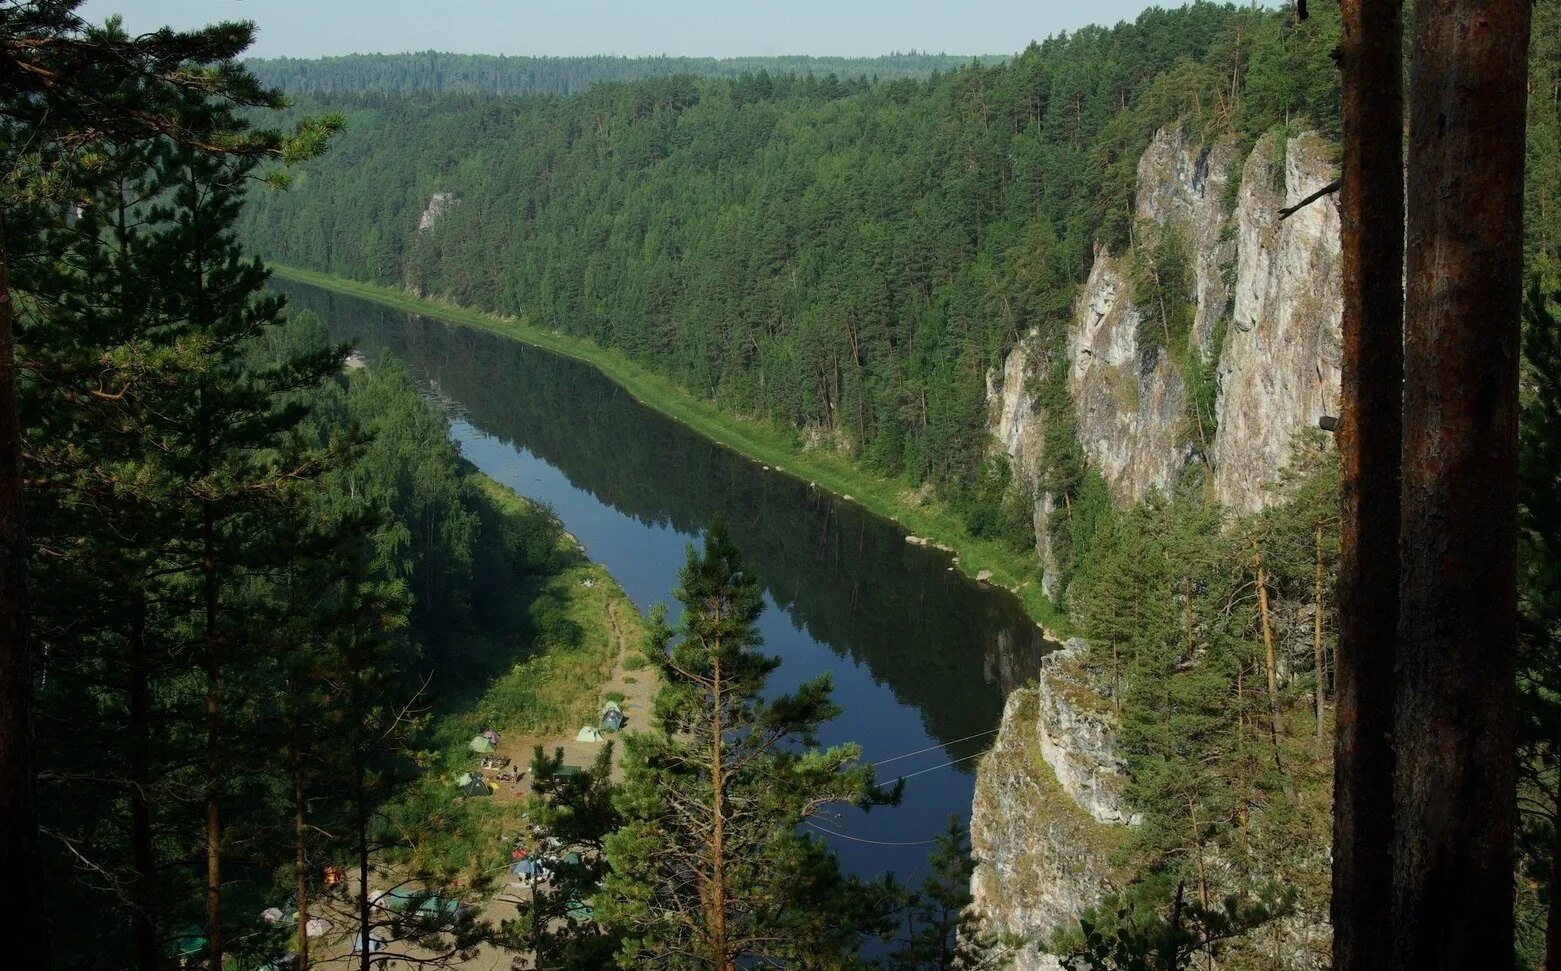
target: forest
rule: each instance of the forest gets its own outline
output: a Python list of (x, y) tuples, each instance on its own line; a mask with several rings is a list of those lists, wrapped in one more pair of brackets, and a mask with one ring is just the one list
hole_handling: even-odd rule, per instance
[[(1117, 728), (1135, 824), (1112, 853), (1121, 888), (1049, 942), (1073, 969), (1326, 967), (1334, 858), (1336, 734), (1350, 613), (1341, 603), (1359, 546), (1337, 497), (1355, 480), (1323, 430), (1305, 436), (1262, 512), (1237, 519), (1213, 503), (1195, 461), (1170, 489), (1132, 507), (1114, 502), (1076, 440), (1062, 354), (1073, 299), (1098, 250), (1128, 254), (1159, 311), (1140, 349), (1185, 360), (1191, 387), (1219, 362), (1188, 356), (1186, 255), (1174, 241), (1139, 248), (1132, 207), (1139, 157), (1162, 126), (1239, 140), (1306, 130), (1353, 145), (1339, 74), (1340, 11), (1199, 3), (1047, 39), (1002, 62), (911, 54), (858, 63), (366, 56), (316, 63), (238, 61), (254, 35), (243, 23), (137, 37), (80, 20), (73, 2), (0, 7), (0, 125), (6, 133), (0, 360), (0, 488), (0, 868), (24, 890), (2, 916), (19, 960), (33, 967), (310, 966), (309, 919), (333, 911), (364, 971), (387, 936), (416, 945), (415, 961), (449, 967), (492, 947), (571, 967), (997, 967), (1020, 942), (984, 935), (971, 912), (968, 835), (952, 820), (921, 887), (853, 879), (801, 824), (828, 805), (894, 803), (855, 745), (816, 746), (816, 729), (840, 711), (823, 677), (775, 697), (759, 637), (763, 565), (786, 538), (714, 522), (678, 578), (679, 618), (652, 613), (635, 664), (659, 680), (651, 726), (581, 773), (537, 748), (535, 821), (577, 851), (574, 863), (511, 922), (489, 924), (450, 900), (482, 893), (499, 814), (447, 791), (463, 742), (495, 717), (557, 728), (597, 699), (531, 685), (594, 686), (612, 662), (571, 599), (589, 567), (555, 520), (464, 465), (444, 423), (396, 359), (350, 360), (311, 315), (289, 316), (259, 257), (522, 320), (621, 352), (694, 395), (956, 510), (966, 533), (1034, 550), (1033, 500), (989, 442), (987, 377), (1029, 331), (1048, 355), (1035, 389), (1049, 416), (1039, 489), (1065, 510), (1042, 523), (1059, 555), (1064, 626), (1091, 644), (1080, 678)], [(1530, 55), (1518, 406), (1515, 762), (1489, 801), (1519, 806), (1496, 904), (1518, 967), (1552, 967), (1561, 942), (1557, 639), (1561, 626), (1561, 337), (1555, 309), (1561, 262), (1553, 196), (1561, 171), (1561, 2), (1539, 0)], [(413, 886), (411, 914), (376, 905), (370, 882)], [(865, 638), (864, 661), (891, 645)]]
[(868, 58), (781, 56), (719, 58), (673, 57), (544, 57), (458, 54), (429, 51), (411, 54), (356, 54), (314, 59), (288, 58), (247, 58), (244, 64), (260, 81), (293, 94), (407, 94), (570, 95), (582, 93), (594, 85), (671, 76), (736, 77), (761, 74), (874, 79), (922, 78), (941, 71), (955, 70), (973, 61), (996, 59), (910, 51)]

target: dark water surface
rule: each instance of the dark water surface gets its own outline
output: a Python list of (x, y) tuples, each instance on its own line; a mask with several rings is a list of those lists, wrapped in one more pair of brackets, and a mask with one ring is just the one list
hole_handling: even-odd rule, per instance
[(976, 755), (991, 743), (1007, 692), (1034, 677), (1045, 642), (1015, 597), (950, 571), (946, 554), (907, 543), (899, 527), (787, 475), (765, 469), (647, 408), (589, 366), (514, 341), (300, 285), (277, 283), (296, 309), (318, 313), (337, 339), (352, 339), (371, 357), (381, 349), (402, 359), (452, 415), (452, 433), (466, 457), (494, 479), (552, 508), (593, 559), (607, 567), (640, 609), (669, 600), (688, 544), (717, 516), (724, 517), (735, 541), (765, 587), (764, 650), (782, 659), (771, 690), (783, 692), (827, 670), (845, 714), (826, 727), (823, 742), (857, 741), (869, 761), (896, 759), (878, 770), (884, 782), (908, 775), (903, 804), (866, 813), (848, 809), (820, 822), (848, 871), (869, 877), (892, 869), (906, 879), (921, 870), (930, 842), (951, 813), (969, 817)]

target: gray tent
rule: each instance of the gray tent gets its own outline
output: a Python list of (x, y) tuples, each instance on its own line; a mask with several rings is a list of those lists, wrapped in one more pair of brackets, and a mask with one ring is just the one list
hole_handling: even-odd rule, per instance
[(609, 701), (602, 709), (600, 725), (602, 730), (611, 731), (616, 731), (622, 728), (625, 718), (623, 711), (617, 702)]
[(456, 777), (454, 784), (459, 794), (467, 796), (486, 796), (491, 795), (491, 789), (485, 780), (479, 775), (467, 771)]

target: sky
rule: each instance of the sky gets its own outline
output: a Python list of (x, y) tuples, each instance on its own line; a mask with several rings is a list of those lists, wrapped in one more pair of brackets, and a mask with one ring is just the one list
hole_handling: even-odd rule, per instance
[(310, 57), (344, 53), (437, 50), (467, 53), (568, 56), (593, 54), (719, 56), (789, 54), (860, 56), (911, 50), (957, 54), (1006, 54), (1020, 50), (1031, 40), (1092, 23), (1112, 23), (1137, 16), (1149, 0), (687, 0), (87, 0), (80, 13), (97, 22), (116, 12), (124, 15), (127, 29), (138, 33), (166, 25), (188, 28), (217, 20), (248, 19), (260, 26), (253, 55)]

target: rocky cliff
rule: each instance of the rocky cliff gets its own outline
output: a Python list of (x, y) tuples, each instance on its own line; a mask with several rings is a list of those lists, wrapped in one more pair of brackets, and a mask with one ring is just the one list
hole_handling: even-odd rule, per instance
[[(1299, 433), (1338, 410), (1341, 298), (1337, 203), (1330, 196), (1281, 221), (1280, 210), (1322, 187), (1335, 176), (1332, 146), (1317, 136), (1265, 137), (1242, 159), (1230, 137), (1202, 145), (1178, 127), (1158, 132), (1139, 165), (1133, 241), (1142, 252), (1173, 233), (1186, 248), (1191, 319), (1186, 357), (1217, 363), (1212, 422), (1190, 407), (1186, 365), (1164, 347), (1140, 347), (1140, 325), (1150, 311), (1134, 291), (1134, 255), (1098, 250), (1061, 347), (1049, 351), (1033, 333), (1018, 344), (988, 381), (991, 431), (1020, 482), (1037, 483), (1042, 470), (1040, 446), (1048, 416), (1036, 405), (1035, 388), (1047, 353), (1068, 354), (1067, 389), (1076, 413), (1079, 442), (1088, 463), (1104, 477), (1115, 501), (1125, 505), (1174, 486), (1192, 463), (1208, 463), (1201, 480), (1209, 495), (1236, 514), (1263, 507)], [(1102, 686), (1091, 684), (1082, 660), (1087, 647), (1076, 641), (1044, 660), (1038, 685), (1011, 695), (997, 743), (980, 767), (971, 824), (972, 844), (979, 863), (973, 882), (976, 905), (991, 930), (1029, 939), (1015, 966), (1022, 970), (1056, 967), (1039, 945), (1114, 886), (1109, 854), (1136, 820), (1122, 800), (1122, 765), (1113, 750), (1115, 718)], [(1049, 577), (1055, 569), (1045, 527), (1051, 499), (1041, 494), (1036, 501), (1037, 552)], [(1311, 924), (1298, 923), (1297, 937), (1314, 934)]]
[(990, 933), (1025, 939), (1011, 966), (1018, 971), (1050, 971), (1059, 965), (1043, 949), (1052, 932), (1068, 926), (1121, 880), (1110, 864), (1112, 853), (1126, 832), (1127, 812), (1120, 802), (1121, 766), (1112, 751), (1115, 721), (1108, 701), (1090, 684), (1081, 662), (1084, 645), (1076, 640), (1044, 659), (1036, 685), (1010, 693), (998, 738), (980, 765), (970, 823), (972, 851), (978, 862), (971, 885), (976, 907)]
[[(1326, 184), (1334, 175), (1333, 147), (1316, 135), (1262, 138), (1239, 166), (1236, 143), (1228, 136), (1205, 146), (1178, 127), (1159, 131), (1139, 164), (1134, 237), (1139, 250), (1152, 246), (1167, 233), (1176, 233), (1190, 266), (1191, 342), (1203, 359), (1219, 361), (1212, 429), (1189, 409), (1189, 390), (1175, 354), (1138, 343), (1146, 310), (1133, 290), (1132, 254), (1116, 255), (1098, 248), (1092, 270), (1075, 303), (1064, 351), (1069, 357), (1067, 382), (1086, 459), (1104, 477), (1118, 503), (1136, 502), (1153, 490), (1168, 491), (1190, 462), (1208, 462), (1213, 496), (1233, 511), (1246, 513), (1264, 506), (1268, 486), (1288, 461), (1296, 434), (1337, 410), (1341, 297), (1337, 202), (1330, 196), (1281, 221), (1279, 210)], [(1015, 347), (988, 385), (992, 429), (997, 445), (1009, 454), (1016, 477), (1037, 474), (1043, 414), (1033, 407), (1033, 394), (1024, 387), (1044, 351), (1032, 335)], [(1040, 508), (1049, 500), (1038, 498), (1037, 533), (1044, 533)]]

